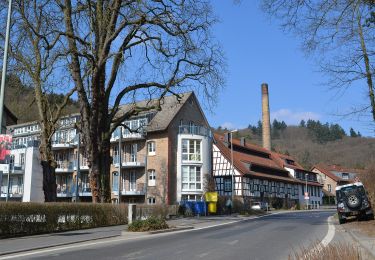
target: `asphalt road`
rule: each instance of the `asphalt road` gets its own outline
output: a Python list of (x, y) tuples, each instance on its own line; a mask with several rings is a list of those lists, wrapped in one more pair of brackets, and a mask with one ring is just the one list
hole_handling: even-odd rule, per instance
[(306, 246), (313, 242), (320, 241), (326, 236), (328, 229), (327, 218), (333, 214), (332, 210), (319, 212), (301, 212), (272, 215), (256, 219), (243, 221), (227, 225), (198, 230), (151, 235), (146, 238), (138, 239), (130, 239), (120, 238), (88, 243), (82, 243), (82, 246), (74, 247), (63, 247), (59, 250), (45, 250), (33, 255), (27, 255), (23, 259), (61, 259), (68, 260), (78, 259), (82, 260), (87, 259), (93, 260), (100, 259), (161, 259), (165, 260), (172, 259), (260, 259), (287, 259), (293, 249), (297, 249), (301, 246)]

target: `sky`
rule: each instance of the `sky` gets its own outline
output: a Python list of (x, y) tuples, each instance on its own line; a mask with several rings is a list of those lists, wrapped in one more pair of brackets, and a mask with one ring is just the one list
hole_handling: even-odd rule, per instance
[(212, 0), (215, 15), (217, 15), (220, 21), (214, 28), (213, 33), (217, 40), (221, 43), (227, 62), (226, 86), (221, 92), (212, 113), (206, 112), (209, 123), (214, 127), (222, 126), (229, 129), (244, 128), (250, 124), (255, 125), (261, 117), (261, 83), (268, 83), (269, 87), (271, 119), (283, 120), (289, 125), (297, 125), (302, 120), (312, 119), (332, 123), (339, 123), (348, 133), (351, 126), (365, 136), (375, 137), (374, 127), (369, 124), (368, 120), (360, 119), (356, 116), (346, 117), (342, 116), (353, 108), (366, 103), (366, 86), (360, 83), (344, 91), (331, 90), (325, 83), (327, 79), (318, 71), (316, 57), (308, 57), (300, 48), (301, 41), (293, 35), (283, 32), (279, 25), (279, 21), (270, 19), (260, 10), (258, 1), (242, 1), (238, 4), (230, 0)]

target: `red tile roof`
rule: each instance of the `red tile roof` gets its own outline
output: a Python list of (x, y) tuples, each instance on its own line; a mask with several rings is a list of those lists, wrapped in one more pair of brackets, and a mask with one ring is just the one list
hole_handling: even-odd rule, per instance
[[(306, 183), (290, 176), (288, 171), (283, 168), (283, 165), (281, 165), (276, 156), (270, 151), (259, 146), (252, 144), (246, 143), (242, 146), (240, 140), (233, 138), (233, 146), (238, 148), (242, 148), (244, 151), (238, 149), (234, 149), (233, 154), (233, 162), (235, 169), (239, 171), (242, 175), (250, 175), (256, 177), (267, 179), (283, 181), (294, 183)], [(214, 133), (214, 140), (216, 145), (226, 159), (230, 161), (231, 159), (231, 149), (225, 143), (224, 136)], [(251, 164), (270, 169), (274, 171), (279, 172), (279, 175), (275, 174), (269, 174), (261, 172), (257, 172), (250, 169), (246, 164)], [(309, 185), (321, 186), (321, 184), (312, 182), (308, 182)], [(262, 154), (258, 156), (252, 153), (251, 152), (259, 153)], [(246, 149), (248, 152), (247, 154)], [(263, 155), (264, 157), (260, 156)]]
[(360, 174), (364, 172), (363, 170), (355, 169), (351, 169), (342, 167), (338, 165), (326, 165), (321, 163), (312, 167), (312, 171), (315, 168), (326, 175), (330, 178), (337, 182), (345, 182), (349, 183), (352, 181), (350, 180), (345, 180), (337, 176), (333, 173), (333, 171), (340, 172), (353, 173)]

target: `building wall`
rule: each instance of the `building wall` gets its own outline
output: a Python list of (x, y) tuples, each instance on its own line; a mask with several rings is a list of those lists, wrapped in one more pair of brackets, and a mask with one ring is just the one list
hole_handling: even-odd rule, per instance
[(324, 185), (323, 188), (324, 190), (329, 191), (328, 187), (328, 185), (331, 185), (331, 190), (330, 192), (333, 194), (335, 194), (335, 189), (337, 186), (337, 182), (319, 170), (315, 168), (311, 171), (318, 173), (319, 177), (319, 181)]
[[(168, 185), (169, 179), (168, 170), (169, 160), (168, 155), (169, 147), (168, 132), (160, 132), (158, 133), (149, 133), (147, 136), (147, 142), (155, 142), (155, 154), (148, 154), (147, 159), (147, 170), (145, 175), (145, 181), (147, 185), (147, 190), (146, 201), (151, 197), (155, 198), (155, 204), (163, 204), (168, 203), (169, 194)], [(152, 184), (148, 181), (149, 175), (149, 170), (155, 170), (156, 179), (155, 180), (155, 186), (151, 186), (148, 184)]]
[[(168, 138), (169, 142), (168, 155), (169, 160), (168, 163), (168, 204), (174, 204), (178, 202), (180, 197), (177, 187), (181, 185), (181, 181), (177, 179), (178, 171), (180, 171), (182, 166), (179, 163), (177, 156), (179, 153), (179, 137), (179, 126), (192, 124), (205, 127), (209, 129), (209, 126), (204, 117), (194, 96), (191, 96), (185, 103), (168, 127)], [(206, 156), (204, 164), (205, 165), (204, 172), (208, 174), (212, 174), (212, 166), (211, 159)], [(209, 147), (205, 147), (206, 155), (210, 154), (211, 152), (212, 137), (209, 141), (208, 139), (204, 146), (211, 146)]]

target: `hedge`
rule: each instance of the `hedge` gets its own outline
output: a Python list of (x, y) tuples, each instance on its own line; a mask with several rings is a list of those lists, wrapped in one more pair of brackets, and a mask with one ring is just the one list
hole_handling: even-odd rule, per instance
[(0, 238), (48, 233), (82, 229), (99, 227), (123, 224), (127, 224), (127, 206), (123, 204), (122, 205), (106, 204), (64, 203), (20, 203), (15, 202), (11, 203), (0, 203)]

